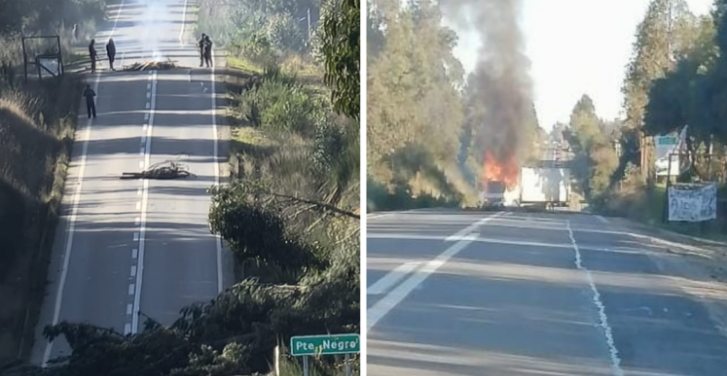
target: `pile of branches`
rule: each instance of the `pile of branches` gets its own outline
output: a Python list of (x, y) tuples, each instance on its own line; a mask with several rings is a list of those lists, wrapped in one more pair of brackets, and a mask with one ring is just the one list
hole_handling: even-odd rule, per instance
[(186, 166), (175, 161), (164, 161), (151, 166), (150, 168), (139, 173), (133, 172), (124, 172), (120, 178), (121, 179), (165, 179), (186, 178), (192, 175), (188, 170)]
[(134, 71), (157, 70), (169, 70), (174, 69), (178, 66), (172, 60), (168, 59), (166, 61), (154, 60), (138, 63), (132, 65), (124, 68), (125, 71)]

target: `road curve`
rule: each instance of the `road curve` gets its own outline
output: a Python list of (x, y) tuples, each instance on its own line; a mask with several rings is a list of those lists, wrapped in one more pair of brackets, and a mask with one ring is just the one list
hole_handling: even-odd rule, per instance
[(695, 247), (661, 239), (622, 222), (595, 216), (562, 213), (480, 212), (428, 210), (371, 215), (367, 225), (367, 372), (368, 376), (451, 375), (569, 375), (710, 376), (724, 375), (727, 368), (727, 338), (721, 329), (727, 300), (727, 286), (712, 279), (694, 265), (666, 249)]
[[(210, 200), (206, 189), (220, 181), (221, 152), (224, 148), (218, 121), (223, 87), (215, 78), (214, 69), (198, 67), (199, 60), (193, 41), (193, 0), (117, 0), (108, 6), (109, 21), (96, 35), (96, 48), (104, 58), (106, 40), (112, 36), (117, 47), (116, 72), (111, 72), (106, 62), (100, 62), (99, 73), (89, 77), (91, 86), (96, 89), (98, 118), (88, 121), (83, 106), (66, 185), (66, 189), (49, 271), (49, 284), (37, 328), (32, 360), (41, 364), (59, 355), (67, 354), (69, 345), (61, 338), (50, 344), (41, 337), (44, 325), (60, 321), (85, 322), (127, 333), (141, 331), (145, 315), (167, 325), (174, 320), (183, 306), (212, 299), (231, 278), (219, 240), (209, 232), (207, 217)], [(185, 180), (119, 180), (120, 173), (139, 171), (153, 164), (174, 158), (187, 165), (194, 176)], [(153, 58), (172, 58), (181, 69), (162, 71), (124, 72), (118, 68)]]

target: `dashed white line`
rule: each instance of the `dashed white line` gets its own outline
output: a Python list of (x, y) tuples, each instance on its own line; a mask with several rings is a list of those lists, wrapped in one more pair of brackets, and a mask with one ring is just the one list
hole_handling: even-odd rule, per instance
[[(88, 151), (88, 143), (91, 137), (92, 119), (88, 119), (83, 140), (83, 144), (81, 158), (79, 165), (79, 171), (76, 183), (76, 189), (72, 201), (72, 209), (67, 231), (68, 235), (63, 257), (63, 263), (56, 296), (53, 317), (51, 325), (56, 325), (59, 320), (62, 302), (63, 292), (65, 285), (71, 256), (75, 227), (81, 195), (84, 173), (85, 175), (86, 162)], [(53, 342), (47, 342), (41, 366), (46, 367), (51, 355)], [(98, 92), (100, 77), (97, 73), (94, 86), (94, 91)]]
[(148, 111), (150, 109), (151, 105), (148, 101), (145, 105), (145, 107)]
[(133, 309), (133, 305), (131, 304), (127, 304), (126, 311), (127, 315), (130, 315), (131, 314)]
[(419, 266), (422, 262), (408, 262), (399, 266), (380, 279), (371, 286), (366, 289), (366, 293), (369, 295), (380, 295), (391, 289), (394, 285)]
[(135, 292), (135, 283), (134, 285), (133, 283), (128, 286), (128, 293), (129, 295), (133, 295)]
[(142, 195), (142, 189), (140, 188), (138, 188), (137, 193), (137, 195), (140, 195), (138, 196)]
[(146, 95), (147, 99), (149, 99), (151, 95), (151, 93), (147, 92)]
[(141, 202), (138, 202), (137, 200), (136, 205), (136, 210), (140, 210), (141, 208)]
[(140, 148), (140, 152), (139, 154), (143, 156), (145, 151), (146, 150), (142, 147)]
[(124, 333), (125, 335), (130, 334), (131, 329), (131, 325), (128, 323), (125, 324)]
[(138, 248), (137, 250), (136, 248), (132, 250), (132, 258), (135, 259), (138, 257)]
[(144, 163), (143, 161), (139, 161), (139, 162), (138, 164), (140, 169), (142, 169), (144, 167)]
[[(145, 121), (148, 121), (149, 119), (149, 115), (147, 112), (144, 116)], [(144, 126), (144, 129), (146, 129), (146, 123)]]
[[(150, 90), (152, 85), (150, 84), (152, 83), (148, 83), (147, 86), (147, 90)], [(148, 118), (148, 113), (147, 116)]]
[[(141, 212), (140, 235), (137, 266), (136, 281), (136, 291), (134, 295), (133, 309), (131, 329), (131, 333), (137, 333), (139, 324), (139, 318), (141, 291), (143, 279), (145, 243), (146, 225), (146, 221), (149, 193), (149, 181), (144, 179), (141, 183), (143, 187), (142, 194)], [(156, 103), (157, 81), (157, 73), (153, 71), (152, 80), (152, 89), (150, 112), (149, 110), (150, 118), (147, 132), (148, 136), (146, 144), (145, 161), (143, 162), (149, 165), (152, 142), (152, 135)]]
[(137, 227), (140, 223), (140, 217), (136, 217), (135, 220), (135, 224)]
[(133, 235), (133, 240), (136, 241), (134, 242), (139, 241), (139, 233), (137, 232), (136, 231)]
[(137, 272), (137, 268), (134, 264), (133, 266), (132, 264), (130, 273), (131, 277), (135, 277)]
[(590, 288), (593, 294), (592, 298), (594, 303), (598, 309), (600, 325), (604, 332), (607, 344), (609, 348), (612, 365), (612, 371), (615, 376), (623, 376), (624, 374), (620, 366), (621, 361), (613, 338), (612, 330), (608, 322), (608, 318), (605, 311), (605, 306), (600, 298), (600, 294), (595, 284), (591, 271), (583, 266), (580, 250), (574, 236), (570, 221), (567, 221), (567, 228), (575, 253), (575, 263), (578, 269), (584, 272)]

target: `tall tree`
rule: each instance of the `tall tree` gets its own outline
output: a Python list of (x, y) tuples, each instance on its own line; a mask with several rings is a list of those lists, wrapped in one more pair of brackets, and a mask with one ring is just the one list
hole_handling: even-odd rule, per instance
[(622, 164), (632, 161), (641, 164), (643, 178), (648, 178), (651, 164), (647, 149), (649, 143), (643, 138), (644, 134), (642, 130), (645, 111), (649, 99), (648, 94), (653, 81), (664, 76), (669, 71), (674, 68), (676, 60), (691, 43), (695, 36), (689, 26), (694, 25), (695, 19), (684, 0), (652, 0), (644, 18), (637, 28), (636, 40), (633, 47), (633, 57), (627, 69), (627, 74), (622, 90), (624, 97), (624, 107), (626, 111), (625, 126), (637, 131), (630, 134), (641, 134), (640, 151), (638, 155), (624, 154)]

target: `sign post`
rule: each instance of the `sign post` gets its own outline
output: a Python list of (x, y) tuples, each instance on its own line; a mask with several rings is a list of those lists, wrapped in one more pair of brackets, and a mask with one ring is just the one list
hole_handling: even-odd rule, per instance
[(304, 376), (309, 376), (309, 356), (344, 354), (346, 362), (346, 375), (350, 376), (350, 368), (349, 357), (351, 353), (360, 353), (360, 339), (359, 334), (337, 334), (333, 335), (324, 335), (302, 336), (291, 337), (290, 348), (292, 356), (303, 356), (303, 366)]

